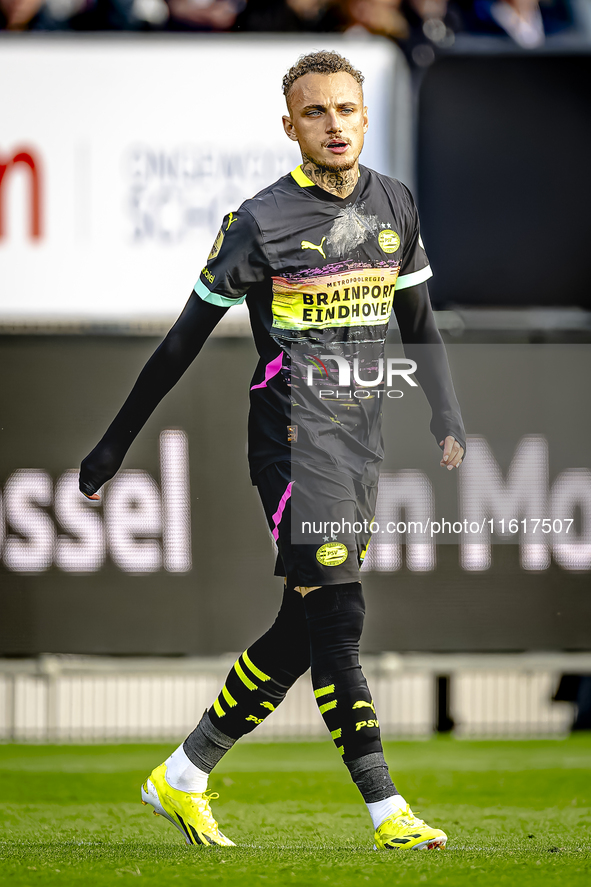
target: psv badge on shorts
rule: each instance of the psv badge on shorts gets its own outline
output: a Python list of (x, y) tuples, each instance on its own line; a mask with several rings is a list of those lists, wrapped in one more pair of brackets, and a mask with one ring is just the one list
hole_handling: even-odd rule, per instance
[(338, 542), (324, 543), (316, 552), (316, 558), (323, 566), (340, 566), (347, 558), (349, 553), (347, 547), (342, 543)]

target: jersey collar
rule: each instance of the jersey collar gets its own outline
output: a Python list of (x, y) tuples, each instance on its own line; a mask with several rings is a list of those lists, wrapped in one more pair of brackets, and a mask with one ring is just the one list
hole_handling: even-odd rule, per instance
[(298, 185), (303, 188), (314, 187), (314, 183), (309, 179), (303, 171), (301, 165), (300, 165), (291, 171), (291, 175)]

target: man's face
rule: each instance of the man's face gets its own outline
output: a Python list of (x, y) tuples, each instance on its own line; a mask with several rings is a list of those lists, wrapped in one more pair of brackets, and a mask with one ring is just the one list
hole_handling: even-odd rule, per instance
[(352, 168), (360, 155), (368, 126), (367, 109), (363, 105), (363, 96), (361, 87), (351, 75), (345, 72), (333, 74), (309, 73), (297, 79), (288, 95), (288, 108), (291, 115), (282, 117), (284, 128), (289, 138), (299, 143), (302, 153), (320, 166), (336, 172), (343, 172)]

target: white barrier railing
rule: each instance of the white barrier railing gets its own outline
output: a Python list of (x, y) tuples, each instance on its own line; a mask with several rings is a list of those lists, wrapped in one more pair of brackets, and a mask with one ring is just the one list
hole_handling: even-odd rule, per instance
[[(204, 709), (211, 705), (232, 663), (234, 657), (169, 659), (63, 656), (55, 655), (26, 660), (0, 660), (0, 741), (68, 742), (177, 740), (191, 731)], [(591, 673), (591, 654), (417, 654), (366, 656), (363, 661), (385, 737), (429, 737), (437, 727), (437, 678), (449, 677), (450, 711), (458, 736), (544, 736), (565, 734), (571, 727), (573, 712), (571, 704), (550, 701), (561, 673)], [(309, 674), (298, 680), (281, 706), (250, 737), (260, 741), (322, 737), (326, 732), (311, 691)]]

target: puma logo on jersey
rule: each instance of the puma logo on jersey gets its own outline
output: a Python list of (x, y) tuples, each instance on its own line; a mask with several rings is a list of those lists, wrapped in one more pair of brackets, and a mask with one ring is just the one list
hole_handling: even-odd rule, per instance
[(233, 212), (230, 212), (227, 226), (225, 230), (228, 231), (230, 227), (233, 222), (237, 221), (237, 216), (234, 216)]
[(301, 241), (301, 249), (312, 249), (318, 251), (326, 260), (326, 256), (323, 247), (323, 245), (326, 239), (326, 236), (324, 236), (321, 241), (320, 245), (316, 245), (306, 240)]
[(375, 707), (373, 701), (369, 702), (362, 700), (353, 703), (352, 709), (358, 709), (364, 707), (369, 707), (376, 715)]

